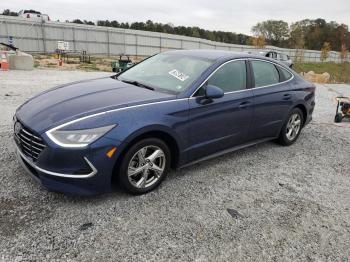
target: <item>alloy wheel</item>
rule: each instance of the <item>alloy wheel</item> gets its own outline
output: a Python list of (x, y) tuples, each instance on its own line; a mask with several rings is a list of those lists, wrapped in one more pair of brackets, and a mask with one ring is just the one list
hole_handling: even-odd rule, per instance
[(165, 155), (163, 151), (160, 147), (151, 145), (152, 146), (146, 146), (137, 151), (131, 159), (128, 166), (128, 180), (134, 187), (139, 188), (147, 188), (151, 186), (159, 180), (163, 174), (166, 164), (166, 160)]
[(287, 124), (286, 131), (286, 135), (287, 139), (291, 141), (295, 139), (298, 135), (300, 131), (301, 127), (301, 118), (299, 114), (295, 113), (296, 114), (292, 114)]

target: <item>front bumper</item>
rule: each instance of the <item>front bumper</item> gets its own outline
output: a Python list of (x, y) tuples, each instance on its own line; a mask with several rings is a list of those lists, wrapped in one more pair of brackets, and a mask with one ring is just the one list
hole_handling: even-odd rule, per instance
[(71, 150), (48, 147), (44, 150), (38, 160), (35, 163), (30, 157), (26, 156), (16, 144), (17, 158), (25, 170), (39, 183), (48, 190), (73, 195), (93, 195), (101, 193), (110, 192), (112, 188), (111, 182), (115, 163), (118, 156), (117, 152), (112, 158), (106, 157), (106, 152), (118, 144), (107, 138), (103, 138), (93, 146), (83, 150)]
[[(97, 170), (89, 160), (85, 157), (84, 158), (84, 159), (89, 167), (91, 168), (91, 172), (90, 173), (75, 175), (77, 174), (68, 174), (55, 172), (51, 171), (41, 168), (35, 164), (32, 160), (23, 154), (16, 144), (17, 150), (17, 155), (18, 157), (25, 166), (26, 169), (31, 170), (29, 169), (31, 169), (34, 174), (41, 173), (48, 175), (57, 177), (70, 178), (78, 178), (80, 179), (85, 178), (89, 178), (97, 174)], [(28, 169), (28, 165), (29, 166), (31, 167)]]

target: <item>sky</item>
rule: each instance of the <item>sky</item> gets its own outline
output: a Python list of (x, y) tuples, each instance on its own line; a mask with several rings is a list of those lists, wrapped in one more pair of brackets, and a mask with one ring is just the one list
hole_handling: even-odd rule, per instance
[(34, 9), (43, 13), (47, 13), (53, 21), (58, 20), (63, 21), (76, 19), (96, 21), (99, 20), (116, 20), (120, 22), (139, 22), (149, 20), (156, 22), (167, 23), (171, 23), (175, 25), (196, 26), (210, 30), (220, 30), (246, 34), (251, 35), (251, 27), (257, 23), (262, 21), (271, 19), (278, 20), (283, 20), (289, 23), (305, 19), (311, 19), (322, 18), (328, 21), (333, 21), (350, 25), (350, 0), (335, 0), (331, 1), (313, 0), (295, 0), (291, 1), (281, 0), (206, 0), (178, 0), (174, 1), (158, 0), (105, 0), (101, 1), (93, 0), (11, 0), (12, 1), (0, 0), (0, 13), (4, 9), (9, 9), (12, 11), (19, 11), (22, 9)]

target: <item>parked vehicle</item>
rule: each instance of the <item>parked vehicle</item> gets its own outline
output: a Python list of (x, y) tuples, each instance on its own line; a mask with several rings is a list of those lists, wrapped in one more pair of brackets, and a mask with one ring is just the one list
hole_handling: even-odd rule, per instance
[(25, 18), (37, 21), (50, 21), (50, 19), (48, 15), (46, 14), (41, 14), (40, 12), (33, 10), (21, 10), (18, 14), (19, 17)]
[(260, 51), (259, 54), (266, 57), (277, 60), (284, 64), (290, 68), (294, 67), (293, 66), (293, 62), (289, 56), (283, 53), (274, 51)]
[(131, 60), (129, 56), (120, 55), (118, 60), (116, 61), (111, 62), (112, 71), (118, 73), (123, 71), (133, 66), (134, 64)]
[(336, 113), (334, 120), (335, 123), (341, 123), (344, 118), (349, 119), (350, 119), (350, 97), (339, 96), (334, 99), (337, 101)]
[(72, 83), (49, 90), (31, 99), (18, 108), (14, 117), (14, 136), (20, 161), (33, 177), (43, 185), (51, 190), (76, 194), (91, 194), (110, 191), (115, 180), (132, 193), (139, 194), (149, 192), (158, 186), (171, 168), (179, 168), (235, 150), (265, 141), (277, 139), (280, 144), (289, 146), (297, 140), (303, 127), (311, 120), (314, 107), (315, 86), (299, 77), (298, 74), (279, 62), (259, 56), (221, 51), (183, 51), (165, 52), (149, 58), (129, 69), (111, 77)]

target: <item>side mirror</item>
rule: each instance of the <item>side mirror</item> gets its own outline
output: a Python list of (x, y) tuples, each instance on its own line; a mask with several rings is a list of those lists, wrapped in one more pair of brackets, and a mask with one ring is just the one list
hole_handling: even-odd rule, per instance
[(220, 88), (216, 86), (211, 85), (207, 85), (205, 89), (205, 97), (208, 98), (215, 99), (220, 98), (224, 96), (224, 91)]

